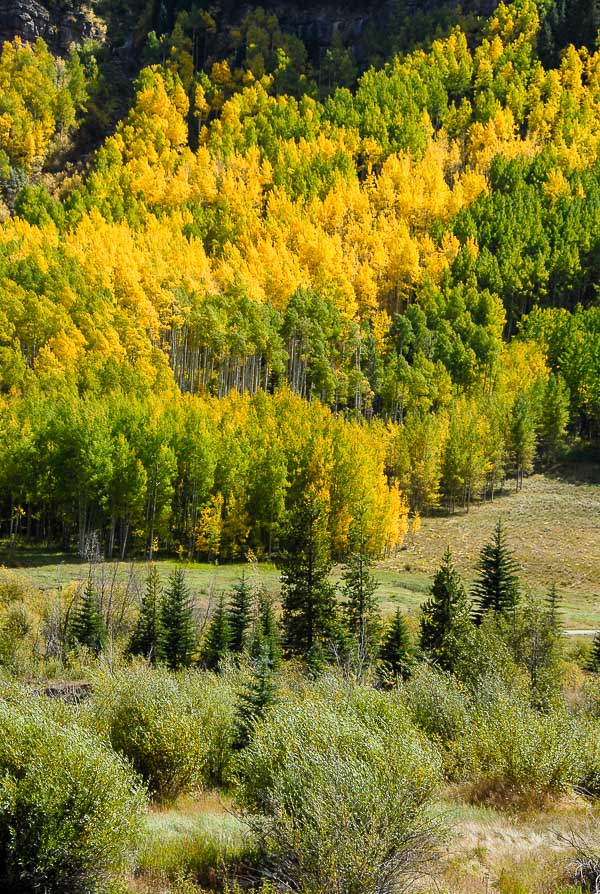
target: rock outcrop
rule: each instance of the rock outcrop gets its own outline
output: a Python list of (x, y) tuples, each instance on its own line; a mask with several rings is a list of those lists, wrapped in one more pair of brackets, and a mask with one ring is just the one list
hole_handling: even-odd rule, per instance
[(100, 33), (89, 12), (79, 5), (66, 3), (46, 6), (35, 0), (0, 0), (0, 43), (18, 36), (25, 42), (32, 42), (42, 37), (53, 51), (60, 54), (68, 51), (73, 44), (77, 44), (88, 38), (100, 37)]

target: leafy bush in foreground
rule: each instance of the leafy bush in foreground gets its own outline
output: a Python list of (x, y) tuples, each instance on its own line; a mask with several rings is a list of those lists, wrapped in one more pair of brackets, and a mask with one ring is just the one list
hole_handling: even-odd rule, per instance
[(493, 680), (479, 694), (467, 731), (457, 744), (457, 760), (465, 780), (473, 783), (480, 794), (509, 794), (542, 796), (559, 794), (577, 782), (582, 772), (583, 757), (578, 724), (564, 706), (555, 706), (544, 714), (533, 707), (525, 694), (516, 688), (512, 691), (502, 685), (494, 685)]
[(364, 687), (345, 685), (329, 680), (308, 690), (300, 700), (279, 704), (259, 727), (238, 762), (242, 804), (251, 811), (263, 814), (264, 819), (250, 821), (262, 838), (268, 860), (265, 875), (287, 890), (311, 894), (385, 892), (406, 890), (433, 856), (437, 824), (426, 807), (442, 775), (439, 753), (416, 732), (399, 701)]
[(48, 893), (90, 894), (103, 891), (130, 864), (143, 802), (141, 789), (118, 757), (106, 750), (86, 731), (74, 725), (64, 728), (50, 718), (36, 702), (23, 708), (0, 700), (0, 889), (15, 892), (43, 891)]
[(228, 705), (226, 686), (219, 693), (208, 674), (175, 676), (164, 669), (139, 668), (125, 671), (114, 677), (101, 679), (95, 688), (94, 710), (98, 726), (106, 732), (113, 748), (127, 758), (155, 795), (163, 800), (175, 798), (180, 793), (201, 787), (206, 781), (213, 781), (225, 772), (233, 726), (233, 704)]

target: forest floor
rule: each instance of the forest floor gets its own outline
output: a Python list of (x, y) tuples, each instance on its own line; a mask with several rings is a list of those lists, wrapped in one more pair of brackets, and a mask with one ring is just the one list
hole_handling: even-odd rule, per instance
[[(521, 567), (522, 579), (531, 592), (542, 595), (554, 581), (563, 599), (563, 617), (566, 628), (593, 630), (600, 627), (600, 466), (580, 463), (553, 475), (535, 475), (528, 478), (520, 492), (507, 491), (493, 501), (475, 505), (469, 512), (423, 517), (420, 532), (408, 535), (404, 545), (395, 556), (379, 562), (376, 571), (380, 584), (379, 594), (384, 614), (399, 606), (414, 616), (427, 596), (432, 577), (447, 546), (451, 548), (456, 565), (467, 583), (473, 578), (479, 550), (488, 541), (499, 518), (505, 523), (508, 541)], [(84, 580), (88, 566), (71, 555), (34, 549), (22, 549), (10, 554), (6, 549), (0, 551), (0, 561), (28, 583), (46, 591)], [(279, 588), (278, 572), (273, 564), (266, 562), (258, 565), (238, 564), (221, 565), (193, 563), (186, 566), (189, 585), (198, 594), (200, 603), (206, 604), (211, 594), (231, 588), (243, 570), (276, 595)], [(103, 573), (124, 581), (134, 571), (143, 577), (145, 562), (112, 563), (104, 567)], [(165, 581), (177, 562), (161, 559), (159, 553), (157, 560), (161, 575)]]

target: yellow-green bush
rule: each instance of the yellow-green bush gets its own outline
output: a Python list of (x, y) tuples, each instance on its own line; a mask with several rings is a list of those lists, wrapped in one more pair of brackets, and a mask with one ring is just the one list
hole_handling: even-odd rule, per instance
[(199, 788), (225, 772), (229, 737), (233, 726), (233, 710), (225, 686), (220, 694), (205, 674), (198, 673), (179, 677), (162, 668), (141, 668), (123, 670), (114, 676), (99, 678), (94, 685), (93, 714), (98, 728), (105, 733), (113, 748), (128, 759), (147, 784), (152, 793), (161, 800), (173, 799), (180, 793)]
[(0, 704), (0, 889), (14, 891), (68, 892), (72, 894), (90, 894), (104, 891), (132, 862), (144, 798), (140, 786), (122, 759), (104, 747), (95, 736), (75, 724), (63, 727), (50, 718), (39, 701), (34, 700), (22, 707), (2, 700)]
[(426, 807), (441, 778), (441, 760), (437, 750), (414, 729), (402, 704), (387, 695), (358, 685), (344, 685), (330, 678), (306, 690), (301, 697), (280, 703), (256, 729), (253, 740), (240, 756), (238, 766), (241, 802), (252, 814), (262, 813), (264, 818), (249, 821), (261, 837), (267, 857), (267, 875), (287, 890), (301, 890), (306, 894), (325, 894), (337, 889), (352, 894), (389, 891), (400, 881), (416, 876), (434, 852), (435, 824)]

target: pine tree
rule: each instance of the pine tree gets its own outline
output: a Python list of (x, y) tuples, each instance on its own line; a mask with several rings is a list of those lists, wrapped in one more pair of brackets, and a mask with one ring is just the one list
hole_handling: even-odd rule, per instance
[(264, 644), (261, 653), (256, 661), (251, 678), (240, 693), (237, 710), (236, 729), (234, 743), (237, 748), (244, 748), (249, 742), (254, 724), (265, 716), (266, 709), (275, 703), (277, 690), (273, 664), (269, 654), (268, 644)]
[(170, 578), (161, 609), (161, 652), (169, 668), (174, 670), (191, 665), (193, 649), (196, 644), (196, 632), (193, 616), (193, 602), (181, 568), (177, 568)]
[(334, 634), (336, 614), (334, 591), (328, 579), (331, 568), (325, 513), (317, 498), (311, 493), (299, 501), (292, 514), (286, 540), (286, 548), (282, 576), (283, 622), (285, 651), (290, 656), (298, 656), (318, 662), (324, 646)]
[(477, 566), (479, 574), (472, 591), (476, 606), (474, 617), (475, 622), (479, 624), (484, 614), (490, 610), (498, 614), (508, 614), (514, 612), (519, 600), (520, 592), (520, 585), (517, 573), (518, 566), (506, 543), (504, 528), (499, 520), (495, 528), (492, 541), (482, 548)]
[(591, 652), (586, 666), (588, 670), (596, 673), (600, 672), (600, 632), (595, 635), (592, 646)]
[(98, 599), (91, 576), (89, 574), (86, 586), (76, 605), (75, 612), (70, 627), (70, 638), (71, 644), (84, 646), (92, 650), (95, 654), (99, 654), (103, 649), (106, 638), (106, 628), (99, 609)]
[(431, 597), (422, 607), (422, 615), (420, 625), (420, 647), (433, 663), (447, 671), (452, 671), (466, 644), (472, 624), (470, 618), (468, 599), (459, 575), (454, 567), (449, 547), (443, 556), (441, 564), (434, 578), (431, 590)]
[(223, 658), (230, 652), (231, 640), (231, 630), (228, 618), (224, 594), (221, 593), (215, 611), (208, 629), (202, 651), (202, 658), (206, 667), (211, 670), (218, 669)]
[(230, 650), (235, 653), (242, 653), (246, 645), (247, 635), (251, 620), (252, 598), (252, 592), (244, 573), (234, 587), (230, 597), (228, 616), (228, 620), (230, 631)]
[(382, 668), (382, 676), (395, 678), (399, 677), (408, 678), (412, 661), (412, 654), (410, 636), (406, 622), (399, 608), (398, 608), (384, 635), (379, 655)]
[(381, 619), (376, 594), (379, 584), (371, 572), (373, 561), (366, 551), (364, 540), (356, 544), (359, 549), (348, 556), (342, 573), (343, 591), (345, 598), (345, 617), (348, 631), (358, 648), (359, 662), (368, 661), (376, 656), (381, 636)]
[(258, 596), (257, 614), (254, 621), (250, 639), (249, 650), (251, 657), (258, 661), (265, 648), (274, 669), (278, 667), (281, 661), (281, 651), (280, 634), (278, 620), (276, 616), (272, 598), (266, 591), (261, 591)]
[(153, 665), (160, 661), (162, 656), (162, 621), (161, 616), (162, 590), (157, 567), (153, 564), (150, 569), (146, 583), (146, 587), (135, 628), (130, 641), (128, 649), (129, 654), (143, 656)]
[(553, 582), (550, 587), (546, 598), (547, 616), (548, 623), (552, 629), (559, 633), (560, 633), (562, 629), (561, 614), (560, 609), (561, 599), (556, 587), (556, 584)]

